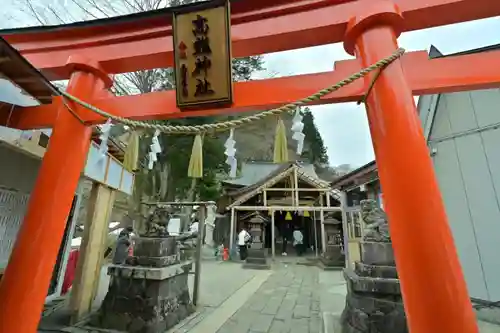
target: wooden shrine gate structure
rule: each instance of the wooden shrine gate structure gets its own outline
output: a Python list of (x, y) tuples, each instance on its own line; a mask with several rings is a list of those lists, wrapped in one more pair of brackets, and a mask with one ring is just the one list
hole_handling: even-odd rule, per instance
[[(234, 102), (227, 108), (206, 108), (195, 111), (182, 111), (176, 107), (176, 93), (171, 91), (132, 96), (112, 96), (106, 89), (113, 83), (109, 75), (147, 69), (172, 67), (174, 59), (171, 9), (116, 18), (56, 27), (18, 29), (0, 33), (50, 79), (70, 79), (67, 92), (109, 113), (137, 120), (161, 119), (260, 110), (292, 102), (324, 88), (393, 53), (397, 48), (397, 37), (403, 32), (491, 17), (500, 15), (500, 1), (482, 0), (296, 0), (241, 0), (232, 2), (231, 25), (233, 56), (240, 57), (341, 42), (357, 59), (337, 62), (334, 71), (234, 84)], [(500, 51), (429, 60), (426, 51), (408, 53), (384, 69), (374, 84), (366, 101), (368, 118), (387, 210), (409, 327), (412, 333), (474, 333), (478, 330), (430, 158), (415, 107), (413, 95), (500, 87)], [(0, 333), (32, 333), (36, 331), (66, 220), (90, 143), (91, 125), (105, 122), (104, 118), (72, 102), (77, 118), (67, 110), (59, 96), (50, 105), (15, 109), (8, 126), (23, 129), (50, 127), (54, 129), (25, 218), (0, 287)], [(365, 94), (374, 74), (320, 99), (316, 104), (357, 101)], [(0, 123), (5, 124), (9, 114), (0, 113)]]

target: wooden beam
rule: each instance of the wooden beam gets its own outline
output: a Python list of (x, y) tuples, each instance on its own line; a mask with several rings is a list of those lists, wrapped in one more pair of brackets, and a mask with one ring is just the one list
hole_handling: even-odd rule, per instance
[[(16, 48), (36, 67), (40, 69), (52, 80), (69, 78), (69, 71), (65, 66), (69, 56), (77, 53), (100, 62), (107, 72), (113, 74), (147, 69), (173, 67), (173, 46), (170, 14), (165, 14), (163, 18), (157, 14), (154, 18), (139, 16), (135, 20), (131, 17), (122, 23), (117, 19), (113, 19), (50, 29), (27, 30), (0, 31), (1, 35)], [(339, 42), (343, 41), (348, 20), (356, 13), (369, 4), (369, 0), (351, 1), (340, 5), (338, 0), (307, 0), (274, 6), (270, 3), (259, 8), (251, 8), (250, 0), (246, 0), (247, 8), (236, 10), (233, 5), (232, 17), (233, 55), (239, 57), (296, 49)], [(405, 19), (404, 31), (409, 31), (481, 19), (500, 15), (500, 2), (488, 0), (398, 0), (397, 3)]]
[[(323, 199), (323, 195), (321, 195), (320, 198), (320, 204), (322, 209), (320, 211), (320, 224), (322, 249), (322, 253), (325, 253), (326, 251), (326, 236), (325, 225), (324, 214)], [(341, 207), (340, 210), (341, 212)]]
[(275, 210), (288, 211), (319, 211), (340, 212), (342, 207), (328, 207), (306, 206), (268, 206), (266, 207), (262, 206), (237, 206), (233, 207), (235, 210), (244, 211), (265, 211), (272, 210), (277, 211)]
[(230, 225), (230, 230), (229, 249), (229, 253), (233, 253), (232, 251), (234, 246), (235, 232), (236, 230), (235, 225), (236, 221), (235, 208), (231, 208)]
[[(332, 190), (328, 188), (327, 188), (298, 188), (297, 191), (300, 192), (327, 192)], [(264, 191), (289, 191), (292, 189), (288, 188), (268, 188)]]
[(114, 201), (115, 191), (99, 183), (94, 182), (89, 201), (87, 219), (80, 249), (80, 253), (71, 295), (70, 305), (72, 314), (71, 322), (76, 322), (82, 319), (91, 309), (92, 304), (95, 291), (98, 287), (101, 269), (100, 264), (102, 261), (103, 247), (106, 242), (109, 226), (109, 219)]
[(346, 268), (350, 268), (352, 266), (350, 261), (349, 244), (349, 237), (347, 219), (347, 210), (346, 212), (347, 204), (347, 196), (346, 192), (342, 191), (340, 195), (341, 195), (340, 200), (342, 212), (342, 216), (343, 238), (343, 242), (345, 261), (345, 266)]
[[(335, 71), (279, 78), (236, 83), (234, 89), (235, 101), (231, 108), (208, 109), (196, 111), (182, 111), (176, 108), (175, 91), (156, 92), (140, 95), (98, 98), (86, 101), (97, 107), (112, 114), (137, 120), (168, 119), (186, 117), (215, 115), (262, 110), (280, 106), (306, 97), (345, 78), (361, 69), (357, 60), (346, 60), (335, 63)], [(430, 94), (492, 88), (500, 86), (500, 51), (495, 51), (435, 59), (430, 60), (426, 51), (409, 52), (403, 56), (402, 63), (406, 76), (414, 95)], [(52, 128), (61, 99), (56, 98), (52, 104), (34, 107), (18, 108), (12, 114), (11, 127), (23, 129)], [(359, 80), (354, 83), (326, 96), (313, 104), (323, 104), (358, 101), (362, 97), (366, 90), (363, 80)], [(103, 123), (105, 119), (87, 110), (83, 113), (83, 119), (90, 124)], [(82, 107), (72, 104), (73, 108), (78, 109)]]
[(294, 201), (293, 205), (298, 206), (299, 204), (299, 197), (298, 186), (299, 188), (298, 179), (297, 166), (294, 166), (293, 177), (293, 181), (294, 195), (293, 193)]

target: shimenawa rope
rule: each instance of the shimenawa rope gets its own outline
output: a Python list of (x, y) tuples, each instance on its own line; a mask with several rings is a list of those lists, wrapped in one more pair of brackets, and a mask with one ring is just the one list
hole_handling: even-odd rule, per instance
[[(157, 130), (167, 134), (199, 134), (209, 132), (217, 132), (226, 131), (230, 129), (261, 120), (267, 117), (280, 114), (286, 112), (293, 112), (297, 107), (305, 105), (313, 101), (319, 100), (324, 96), (336, 91), (345, 86), (359, 79), (364, 77), (371, 72), (377, 69), (381, 71), (390, 64), (403, 55), (405, 50), (401, 47), (391, 55), (352, 75), (329, 87), (319, 91), (312, 95), (292, 103), (273, 109), (261, 112), (257, 114), (229, 121), (193, 126), (176, 126), (157, 124), (139, 121), (135, 121), (124, 117), (116, 116), (99, 109), (64, 91), (60, 91), (62, 96), (106, 118), (125, 125), (129, 126), (134, 129), (141, 128)], [(373, 79), (367, 94), (368, 94), (378, 76), (377, 74)], [(366, 100), (366, 95), (362, 100)], [(64, 104), (70, 109), (66, 103)]]

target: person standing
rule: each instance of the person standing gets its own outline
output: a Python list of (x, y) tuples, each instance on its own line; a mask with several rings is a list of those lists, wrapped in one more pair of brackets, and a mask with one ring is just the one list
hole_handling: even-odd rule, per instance
[(301, 231), (297, 228), (295, 228), (295, 230), (293, 232), (293, 246), (295, 247), (297, 255), (300, 256), (303, 254), (303, 235)]
[(251, 236), (250, 235), (246, 229), (244, 225), (238, 235), (238, 242), (240, 257), (241, 260), (245, 260), (247, 257), (248, 252), (247, 249), (247, 244), (250, 240)]

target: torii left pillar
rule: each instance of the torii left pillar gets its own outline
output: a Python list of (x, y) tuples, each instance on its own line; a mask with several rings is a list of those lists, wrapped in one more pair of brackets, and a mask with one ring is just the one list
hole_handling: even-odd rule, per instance
[[(34, 189), (31, 195), (26, 215), (17, 237), (15, 245), (0, 285), (0, 333), (36, 333), (58, 252), (62, 239), (71, 205), (90, 146), (91, 128), (82, 123), (78, 118), (61, 105), (49, 144), (41, 165)], [(70, 57), (67, 65), (72, 72), (67, 92), (82, 99), (94, 98), (107, 92), (103, 89), (111, 87), (112, 81), (97, 63), (78, 57)], [(74, 111), (79, 114), (78, 107)]]

